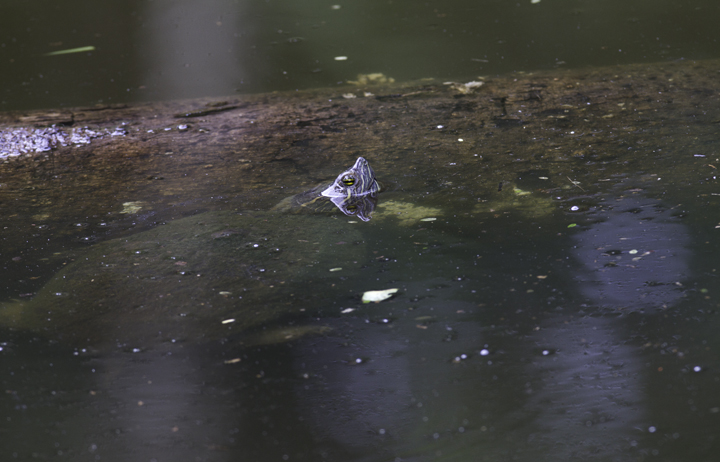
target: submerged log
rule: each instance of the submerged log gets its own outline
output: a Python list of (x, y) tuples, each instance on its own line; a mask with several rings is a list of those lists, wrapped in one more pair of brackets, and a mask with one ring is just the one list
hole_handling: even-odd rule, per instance
[(719, 119), (720, 60), (633, 65), (534, 73), (520, 73), (483, 79), (483, 84), (467, 85), (428, 81), (377, 87), (348, 87), (206, 99), (39, 111), (0, 113), (0, 213), (7, 228), (27, 230), (35, 223), (76, 218), (80, 222), (122, 212), (124, 203), (152, 198), (156, 210), (175, 210), (155, 221), (214, 207), (213, 202), (233, 198), (249, 208), (269, 208), (274, 201), (331, 177), (360, 155), (368, 159), (380, 178), (390, 178), (401, 190), (421, 196), (432, 190), (437, 202), (465, 199), (481, 200), (527, 172), (549, 180), (541, 186), (546, 191), (571, 185), (589, 193), (604, 180), (643, 167), (650, 175), (662, 165), (695, 169), (692, 156), (681, 163), (672, 155), (715, 142)]

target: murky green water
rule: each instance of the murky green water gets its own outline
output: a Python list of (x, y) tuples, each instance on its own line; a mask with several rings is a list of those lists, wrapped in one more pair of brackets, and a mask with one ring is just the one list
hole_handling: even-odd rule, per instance
[[(366, 223), (341, 214), (292, 214), (272, 209), (281, 199), (336, 176), (352, 153), (317, 162), (324, 145), (305, 143), (301, 162), (255, 162), (252, 151), (205, 151), (202, 145), (104, 164), (43, 161), (25, 164), (0, 179), (0, 391), (0, 460), (497, 461), (710, 461), (717, 452), (720, 427), (720, 351), (718, 311), (719, 211), (717, 122), (720, 117), (714, 94), (698, 87), (693, 104), (676, 111), (671, 92), (693, 81), (690, 71), (656, 101), (629, 98), (624, 107), (534, 108), (522, 124), (501, 117), (477, 125), (463, 116), (474, 106), (458, 98), (445, 119), (423, 128), (419, 148), (395, 145), (392, 128), (377, 127), (389, 146), (385, 152), (363, 152), (386, 186), (372, 220)], [(714, 56), (717, 30), (703, 26), (718, 8), (714, 2), (542, 2), (495, 2), (409, 5), (399, 1), (367, 6), (313, 4), (311, 13), (273, 2), (204, 8), (202, 17), (190, 4), (150, 2), (91, 10), (64, 5), (85, 27), (52, 28), (49, 16), (5, 4), (29, 21), (25, 30), (15, 20), (0, 42), (15, 68), (1, 98), (5, 108), (66, 105), (322, 86), (353, 78), (359, 72), (380, 71), (400, 79), (448, 75), (454, 78), (529, 68), (553, 68), (559, 59), (571, 66)], [(151, 40), (149, 30), (180, 29), (192, 17), (204, 18), (220, 38), (197, 34), (168, 43)], [(87, 44), (98, 48), (89, 54), (47, 57), (70, 62), (45, 71), (36, 54)], [(394, 298), (372, 305), (360, 302), (363, 291), (399, 288)], [(100, 28), (99, 14), (125, 18), (114, 23), (124, 41)], [(168, 51), (169, 61), (152, 67), (146, 46)], [(82, 61), (99, 59), (102, 78), (82, 74)], [(236, 57), (198, 59), (208, 46)], [(172, 85), (169, 69), (190, 69)], [(479, 42), (489, 48), (465, 53), (468, 44)], [(254, 182), (244, 183), (245, 168), (252, 169)], [(43, 38), (29, 46), (21, 37)]]
[[(107, 0), (101, 7), (86, 1), (69, 1), (61, 3), (4, 1), (0, 10), (0, 110), (73, 106), (198, 97), (328, 87), (356, 79), (357, 75), (380, 72), (400, 82), (425, 78), (469, 80), (478, 77), (520, 71), (690, 59), (718, 58), (720, 36), (716, 24), (720, 9), (716, 0), (647, 0), (630, 2), (621, 0), (543, 0), (535, 4), (530, 0), (478, 0), (430, 1), (390, 0), (366, 2), (265, 0), (261, 1), (127, 1)], [(95, 51), (53, 56), (44, 54), (87, 46), (95, 47)]]

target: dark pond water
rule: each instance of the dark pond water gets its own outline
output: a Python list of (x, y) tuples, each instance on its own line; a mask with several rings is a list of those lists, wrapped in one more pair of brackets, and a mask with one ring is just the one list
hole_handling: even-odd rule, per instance
[[(2, 249), (6, 295), (2, 305), (2, 457), (8, 460), (479, 460), (709, 460), (717, 445), (720, 379), (717, 303), (718, 221), (715, 177), (688, 172), (714, 172), (707, 164), (718, 160), (712, 148), (692, 155), (676, 152), (656, 157), (650, 172), (624, 168), (644, 159), (631, 156), (604, 165), (612, 174), (581, 185), (537, 171), (517, 170), (500, 192), (480, 194), (468, 186), (483, 168), (467, 166), (462, 173), (427, 173), (421, 190), (398, 183), (383, 193), (373, 219), (367, 223), (339, 214), (290, 214), (268, 210), (283, 197), (282, 191), (266, 191), (254, 210), (245, 210), (247, 198), (228, 195), (219, 208), (196, 199), (191, 208), (211, 211), (159, 221), (146, 232), (132, 232), (132, 225), (143, 220), (143, 208), (163, 202), (161, 197), (145, 196), (146, 203), (126, 204), (128, 215), (86, 216), (84, 236), (104, 236), (91, 246), (61, 230), (76, 223), (50, 223), (36, 244)], [(395, 298), (375, 304), (362, 304), (363, 291), (398, 288)], [(155, 205), (155, 218), (178, 213)], [(409, 169), (412, 157), (396, 165)]]
[[(554, 166), (501, 163), (499, 154), (453, 162), (453, 151), (433, 168), (409, 175), (425, 153), (379, 153), (370, 160), (387, 187), (370, 222), (335, 213), (293, 214), (272, 209), (285, 197), (318, 179), (330, 180), (348, 165), (327, 165), (293, 185), (270, 182), (248, 192), (205, 179), (208, 165), (199, 161), (182, 172), (193, 181), (192, 193), (174, 190), (170, 201), (160, 188), (118, 175), (129, 196), (106, 198), (91, 183), (82, 197), (66, 195), (63, 185), (84, 185), (82, 172), (69, 172), (46, 188), (0, 189), (2, 229), (0, 303), (0, 460), (265, 461), (498, 461), (712, 461), (718, 450), (720, 430), (719, 210), (717, 122), (720, 108), (706, 108), (702, 117), (623, 126), (596, 141), (607, 151), (599, 161), (576, 161), (577, 179), (550, 174)], [(359, 73), (379, 71), (398, 79), (482, 74), (558, 66), (717, 56), (717, 30), (709, 27), (716, 2), (539, 2), (374, 3), (362, 9), (360, 4), (258, 2), (214, 3), (111, 2), (92, 10), (79, 3), (36, 7), (8, 1), (0, 14), (2, 59), (11, 65), (1, 99), (5, 108), (69, 105), (334, 85)], [(400, 289), (392, 299), (367, 305), (359, 299), (366, 290)], [(48, 51), (91, 45), (96, 51), (40, 58)], [(502, 167), (502, 187), (478, 182)], [(518, 153), (527, 148), (517, 126)], [(39, 169), (27, 177), (36, 180), (47, 173)], [(488, 45), (467, 51), (469, 43)]]
[[(720, 57), (720, 33), (716, 25), (720, 4), (714, 0), (563, 0), (516, 0), (469, 0), (437, 1), (389, 0), (366, 2), (261, 0), (257, 1), (106, 1), (100, 6), (83, 0), (58, 3), (9, 0), (0, 4), (0, 109), (41, 108), (212, 96), (332, 86), (356, 79), (358, 74), (381, 73), (400, 82), (425, 78), (472, 79), (482, 75), (555, 68)], [(92, 46), (93, 51), (51, 56), (46, 53)]]

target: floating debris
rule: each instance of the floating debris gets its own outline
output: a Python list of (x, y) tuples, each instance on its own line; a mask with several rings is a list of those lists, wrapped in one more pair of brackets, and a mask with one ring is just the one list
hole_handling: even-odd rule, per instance
[(122, 214), (131, 214), (139, 212), (144, 206), (144, 202), (140, 201), (133, 201), (129, 202), (123, 202), (123, 209), (119, 212)]
[(348, 57), (346, 56), (338, 56), (334, 57), (334, 60), (339, 61), (344, 61), (348, 59)]
[(367, 291), (363, 294), (362, 299), (362, 303), (368, 303), (373, 302), (377, 303), (384, 300), (391, 298), (393, 294), (397, 293), (399, 289), (395, 288), (390, 289), (373, 291)]
[(348, 83), (355, 85), (382, 84), (386, 84), (395, 82), (395, 79), (391, 77), (388, 77), (382, 73), (370, 73), (366, 74), (357, 74), (357, 80), (349, 80)]
[(343, 98), (348, 99), (354, 99), (358, 97), (355, 94), (351, 93), (346, 93), (342, 95)]
[(77, 53), (92, 51), (96, 50), (94, 46), (84, 46), (86, 47), (81, 47), (56, 51), (52, 52), (46, 53), (42, 56), (52, 56)]
[(241, 362), (241, 358), (232, 358), (234, 359), (226, 360), (223, 362), (226, 364), (233, 364)]
[(227, 324), (234, 323), (236, 320), (233, 318), (228, 318), (230, 319), (226, 319), (221, 322), (223, 324)]
[(462, 94), (471, 94), (475, 92), (479, 88), (485, 84), (481, 81), (469, 81), (471, 82), (464, 83), (448, 82), (444, 82), (445, 85), (449, 85), (451, 89), (455, 90)]
[(335, 267), (337, 268), (333, 268), (329, 269), (330, 272), (334, 272), (341, 271), (342, 269), (342, 267)]
[(341, 311), (342, 314), (347, 314), (352, 312), (355, 311), (355, 308), (346, 308)]

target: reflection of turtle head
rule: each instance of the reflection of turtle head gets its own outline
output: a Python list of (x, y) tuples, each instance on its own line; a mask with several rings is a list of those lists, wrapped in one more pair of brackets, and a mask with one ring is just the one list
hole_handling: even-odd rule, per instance
[(373, 171), (365, 158), (359, 157), (353, 166), (339, 175), (331, 186), (321, 192), (321, 196), (328, 197), (345, 215), (356, 215), (364, 221), (368, 221), (377, 203), (377, 194), (380, 188)]

